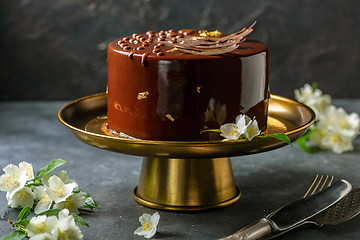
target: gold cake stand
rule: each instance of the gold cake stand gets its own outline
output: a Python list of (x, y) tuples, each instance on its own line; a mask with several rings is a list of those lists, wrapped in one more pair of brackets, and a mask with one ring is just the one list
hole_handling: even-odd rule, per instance
[[(155, 209), (187, 211), (200, 210), (223, 207), (236, 202), (240, 197), (241, 193), (234, 183), (230, 159), (229, 157), (258, 153), (282, 147), (287, 144), (274, 138), (256, 138), (251, 141), (244, 140), (232, 141), (196, 141), (192, 142), (170, 141), (133, 140), (109, 135), (104, 132), (104, 125), (107, 119), (107, 93), (100, 93), (76, 100), (64, 106), (58, 113), (59, 120), (79, 139), (88, 144), (99, 148), (126, 154), (135, 155), (144, 157), (138, 185), (133, 192), (134, 199), (141, 204)], [(268, 133), (279, 133), (283, 132), (293, 141), (300, 137), (315, 120), (315, 114), (310, 108), (295, 101), (276, 95), (271, 95), (269, 107), (268, 128)]]

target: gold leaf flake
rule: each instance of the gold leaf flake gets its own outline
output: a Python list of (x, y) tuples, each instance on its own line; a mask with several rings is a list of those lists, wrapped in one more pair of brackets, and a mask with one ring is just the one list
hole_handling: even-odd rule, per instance
[(203, 86), (199, 86), (198, 88), (197, 86), (197, 92), (200, 93), (200, 91)]
[(146, 99), (149, 94), (149, 92), (147, 91), (143, 92), (141, 92), (139, 93), (137, 98), (138, 100), (145, 99)]
[(174, 47), (176, 48), (173, 48), (169, 50), (165, 51), (168, 52), (173, 52), (178, 50), (178, 48)]
[(166, 117), (172, 121), (173, 123), (175, 119), (169, 114), (167, 114)]
[(204, 39), (204, 37), (191, 37), (190, 40), (195, 40)]
[(121, 108), (120, 102), (119, 104), (116, 100), (114, 103), (114, 108), (118, 110), (123, 111), (122, 106)]
[(209, 32), (207, 30), (203, 30), (199, 35), (203, 37), (211, 36), (212, 37), (218, 37), (222, 34), (221, 32), (217, 30)]
[(180, 44), (184, 44), (188, 42), (184, 40), (180, 42)]

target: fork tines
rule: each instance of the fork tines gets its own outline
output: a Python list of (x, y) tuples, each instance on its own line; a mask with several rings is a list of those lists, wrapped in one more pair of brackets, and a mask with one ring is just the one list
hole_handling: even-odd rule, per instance
[(312, 195), (330, 186), (334, 178), (334, 176), (324, 175), (316, 175), (313, 181), (310, 186), (306, 192), (303, 197), (304, 198), (308, 196)]

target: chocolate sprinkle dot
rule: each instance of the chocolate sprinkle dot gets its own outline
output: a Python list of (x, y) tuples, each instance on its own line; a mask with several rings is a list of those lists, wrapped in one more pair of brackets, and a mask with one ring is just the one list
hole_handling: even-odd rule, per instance
[(130, 38), (128, 37), (124, 37), (123, 40), (125, 41), (129, 41)]
[(157, 46), (164, 46), (166, 44), (162, 43), (158, 43)]
[(145, 48), (141, 46), (136, 49), (138, 50), (143, 50)]
[(162, 52), (157, 52), (156, 54), (157, 56), (161, 56), (166, 55)]
[(154, 47), (153, 51), (154, 53), (161, 52), (161, 50), (159, 49), (155, 49)]
[(130, 46), (126, 46), (122, 49), (127, 50), (131, 49), (131, 47)]

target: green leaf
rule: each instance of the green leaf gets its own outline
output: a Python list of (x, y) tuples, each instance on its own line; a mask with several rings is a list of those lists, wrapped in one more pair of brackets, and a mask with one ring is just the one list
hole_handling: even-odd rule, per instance
[(260, 136), (261, 139), (268, 138), (270, 137), (275, 138), (282, 141), (287, 143), (288, 144), (292, 146), (291, 140), (289, 138), (285, 133), (277, 133), (275, 134), (269, 134), (262, 136)]
[(90, 208), (91, 210), (95, 208), (98, 209), (100, 209), (96, 203), (90, 195), (84, 192), (82, 192), (85, 197), (85, 205), (84, 203), (83, 207)]
[(312, 89), (315, 91), (317, 88), (318, 90), (318, 83), (317, 82), (313, 82), (311, 85)]
[(58, 209), (50, 209), (48, 210), (38, 214), (39, 215), (46, 215), (47, 217), (52, 216), (58, 216), (58, 213), (62, 210)]
[(52, 160), (49, 164), (42, 168), (37, 172), (35, 180), (36, 180), (40, 178), (56, 168), (66, 163), (66, 161), (61, 159), (54, 159), (56, 160)]
[(32, 187), (43, 185), (39, 183), (33, 183), (35, 182), (31, 183), (28, 183), (27, 182), (26, 187), (30, 188), (34, 188)]
[(15, 223), (21, 225), (25, 227), (31, 222), (27, 219), (23, 219), (17, 223)]
[(308, 153), (313, 153), (311, 149), (307, 146), (307, 140), (309, 139), (311, 132), (312, 131), (309, 131), (305, 133), (302, 137), (298, 138), (296, 142), (299, 147), (304, 151)]
[(90, 227), (88, 223), (81, 217), (78, 215), (74, 213), (70, 213), (70, 215), (72, 215), (74, 217), (75, 223), (77, 226), (85, 226)]
[(13, 231), (7, 234), (0, 238), (0, 240), (20, 240), (26, 237), (28, 235), (25, 232), (16, 230), (17, 231)]
[(221, 133), (221, 130), (219, 129), (206, 129), (208, 130), (204, 130), (199, 133), (201, 134), (205, 132), (214, 132)]
[(22, 220), (27, 218), (30, 215), (31, 211), (29, 206), (25, 207), (24, 207), (20, 212), (17, 219), (18, 222), (22, 221)]

